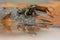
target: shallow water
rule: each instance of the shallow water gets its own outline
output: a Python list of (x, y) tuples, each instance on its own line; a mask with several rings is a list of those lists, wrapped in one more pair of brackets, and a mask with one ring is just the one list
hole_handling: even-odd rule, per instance
[(40, 30), (41, 31), (36, 34), (38, 35), (24, 33), (16, 33), (18, 32), (12, 33), (1, 33), (0, 36), (0, 40), (60, 40), (60, 28), (49, 28), (49, 30), (44, 29)]

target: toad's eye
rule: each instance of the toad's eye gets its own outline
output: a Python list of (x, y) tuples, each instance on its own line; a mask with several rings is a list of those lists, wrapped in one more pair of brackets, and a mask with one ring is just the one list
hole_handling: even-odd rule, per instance
[(17, 13), (20, 14), (22, 13), (22, 10), (18, 10)]
[(17, 14), (19, 16), (21, 16), (19, 15), (23, 13), (19, 10), (18, 9)]
[(18, 9), (17, 12), (19, 14), (24, 14), (25, 10), (26, 9)]
[(17, 11), (17, 15), (19, 16), (24, 13), (24, 11), (19, 9)]

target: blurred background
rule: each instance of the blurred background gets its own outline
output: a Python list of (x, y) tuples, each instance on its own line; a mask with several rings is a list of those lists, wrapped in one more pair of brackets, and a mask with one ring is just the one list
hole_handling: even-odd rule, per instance
[(27, 3), (25, 2), (35, 4), (40, 3), (45, 4), (49, 3), (49, 0), (0, 0), (0, 3), (6, 3), (6, 1), (13, 3)]

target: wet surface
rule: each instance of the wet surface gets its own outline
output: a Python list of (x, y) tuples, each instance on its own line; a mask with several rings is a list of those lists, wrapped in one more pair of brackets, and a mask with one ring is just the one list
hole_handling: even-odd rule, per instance
[(41, 31), (37, 33), (37, 35), (32, 34), (28, 34), (23, 32), (17, 33), (19, 32), (9, 33), (11, 32), (4, 33), (6, 32), (0, 33), (0, 40), (60, 40), (60, 28), (49, 28), (49, 30), (44, 29), (40, 30)]

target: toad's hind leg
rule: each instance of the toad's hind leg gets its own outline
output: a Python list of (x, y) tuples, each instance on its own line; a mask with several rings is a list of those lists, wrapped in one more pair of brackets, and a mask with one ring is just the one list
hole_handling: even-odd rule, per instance
[(13, 22), (14, 21), (10, 18), (11, 12), (8, 13), (10, 14), (8, 14), (2, 19), (1, 23), (3, 24), (4, 28), (5, 29), (9, 31), (11, 31), (11, 26)]
[(7, 27), (5, 24), (3, 30), (4, 30), (7, 29), (5, 30), (11, 31), (11, 27), (7, 25)]

